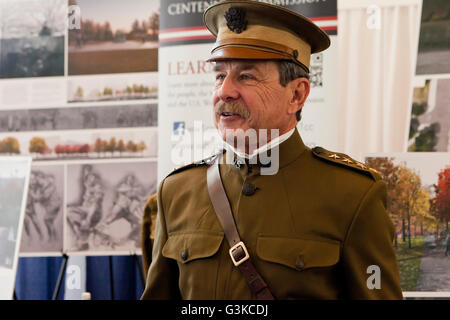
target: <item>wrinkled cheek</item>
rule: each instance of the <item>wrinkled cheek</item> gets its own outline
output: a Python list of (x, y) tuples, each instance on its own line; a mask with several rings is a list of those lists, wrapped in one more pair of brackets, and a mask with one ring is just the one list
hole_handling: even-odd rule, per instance
[(214, 90), (212, 100), (212, 106), (216, 106), (214, 105), (217, 104), (219, 101), (220, 100), (217, 90)]

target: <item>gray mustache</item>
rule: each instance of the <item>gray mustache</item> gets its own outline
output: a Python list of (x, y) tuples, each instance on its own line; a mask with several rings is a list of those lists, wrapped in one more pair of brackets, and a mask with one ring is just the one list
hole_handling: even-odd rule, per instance
[(228, 103), (221, 101), (214, 106), (214, 111), (216, 115), (220, 116), (223, 112), (237, 114), (242, 117), (242, 118), (247, 119), (250, 115), (247, 109), (238, 103), (233, 102), (229, 103)]

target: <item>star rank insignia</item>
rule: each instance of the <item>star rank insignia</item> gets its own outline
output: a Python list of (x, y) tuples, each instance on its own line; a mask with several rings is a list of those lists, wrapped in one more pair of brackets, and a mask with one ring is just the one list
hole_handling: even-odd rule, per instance
[(357, 162), (356, 161), (356, 165), (362, 169), (368, 170), (367, 169), (367, 168), (364, 164)]
[(331, 158), (335, 159), (336, 160), (341, 158), (336, 154), (333, 154), (328, 157)]
[(352, 161), (348, 158), (344, 158), (342, 161), (346, 163), (351, 164), (354, 162)]
[(332, 152), (320, 147), (315, 147), (311, 149), (311, 150), (314, 155), (319, 158), (327, 161), (331, 163), (339, 165), (356, 170), (367, 175), (368, 175), (376, 181), (381, 179), (381, 175), (371, 168), (364, 164), (353, 159), (347, 155), (343, 154), (339, 154), (334, 152)]

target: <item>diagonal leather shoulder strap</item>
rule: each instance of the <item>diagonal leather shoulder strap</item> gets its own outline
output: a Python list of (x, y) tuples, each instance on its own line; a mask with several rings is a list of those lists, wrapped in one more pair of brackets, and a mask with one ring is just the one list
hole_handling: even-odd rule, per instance
[(219, 168), (219, 162), (221, 157), (217, 157), (215, 161), (207, 168), (207, 180), (208, 192), (219, 221), (223, 227), (226, 238), (230, 246), (229, 252), (234, 265), (240, 269), (244, 276), (251, 290), (256, 296), (257, 300), (275, 300), (266, 283), (256, 269), (250, 259), (250, 257), (244, 243), (241, 241), (225, 191), (221, 180)]

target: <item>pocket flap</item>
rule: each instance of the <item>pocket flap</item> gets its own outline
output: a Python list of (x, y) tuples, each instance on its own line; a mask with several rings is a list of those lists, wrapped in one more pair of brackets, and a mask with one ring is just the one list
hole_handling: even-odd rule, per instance
[(193, 233), (186, 233), (170, 234), (163, 248), (162, 252), (162, 256), (176, 260), (181, 263), (187, 263), (196, 259), (206, 258), (214, 255), (218, 250), (223, 239), (223, 233), (191, 232)]
[(295, 269), (300, 270), (316, 267), (324, 267), (331, 266), (337, 263), (339, 259), (340, 244), (338, 241), (332, 242), (294, 238), (287, 238), (267, 236), (260, 236), (257, 240), (257, 255), (263, 260), (284, 265)]

